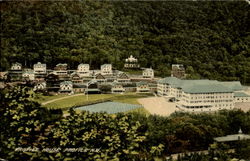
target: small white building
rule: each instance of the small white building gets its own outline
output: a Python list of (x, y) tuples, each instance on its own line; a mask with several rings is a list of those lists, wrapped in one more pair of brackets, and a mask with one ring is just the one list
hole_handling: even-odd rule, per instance
[(24, 80), (28, 80), (32, 81), (35, 80), (35, 75), (33, 70), (26, 70), (28, 71), (24, 71), (22, 75), (22, 77)]
[(117, 83), (113, 83), (112, 85), (111, 92), (114, 93), (124, 93), (125, 91), (124, 86), (123, 88), (122, 84)]
[(134, 57), (132, 56), (134, 55), (129, 55), (131, 56), (124, 60), (127, 62), (136, 63), (139, 62), (137, 61), (139, 60)]
[(46, 88), (46, 82), (38, 82), (34, 87), (34, 91), (45, 90)]
[(60, 76), (63, 75), (67, 75), (68, 73), (67, 68), (67, 64), (65, 63), (63, 64), (59, 63), (59, 65), (58, 63), (54, 69), (54, 73)]
[(35, 74), (46, 74), (47, 70), (46, 72), (47, 68), (46, 70), (46, 64), (41, 64), (43, 63), (39, 62), (38, 63), (33, 65), (34, 73)]
[(143, 77), (146, 78), (152, 78), (150, 79), (154, 78), (154, 70), (151, 68), (147, 68), (143, 70)]
[(139, 93), (149, 93), (150, 91), (150, 89), (148, 83), (144, 82), (138, 82), (136, 85), (136, 92)]
[(17, 62), (13, 64), (12, 63), (11, 70), (22, 70), (22, 64), (21, 64)]
[(77, 73), (82, 77), (86, 76), (90, 76), (90, 68), (89, 64), (79, 64), (77, 69)]
[(138, 63), (138, 58), (137, 60), (134, 56), (133, 58), (133, 55), (129, 55), (131, 56), (126, 59), (125, 60), (124, 68), (139, 68), (140, 66)]
[(73, 83), (70, 81), (65, 81), (60, 83), (60, 88), (59, 92), (62, 93), (73, 93)]
[(105, 64), (101, 65), (101, 74), (104, 75), (112, 75), (113, 74), (112, 69), (112, 64)]

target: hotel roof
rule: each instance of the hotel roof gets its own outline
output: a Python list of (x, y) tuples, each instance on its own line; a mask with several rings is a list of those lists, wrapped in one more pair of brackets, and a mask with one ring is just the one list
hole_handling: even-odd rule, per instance
[(224, 82), (220, 82), (222, 83), (229, 88), (235, 91), (243, 90), (243, 87), (239, 81), (222, 81)]
[(144, 85), (148, 85), (148, 83), (146, 82), (140, 81), (142, 82), (137, 82), (136, 85), (139, 86)]
[(235, 92), (234, 95), (236, 97), (250, 97), (250, 95), (247, 94), (243, 92)]
[(89, 66), (89, 64), (79, 64), (78, 67), (81, 66)]
[(166, 78), (159, 80), (158, 83), (164, 83), (169, 84), (171, 87), (178, 88), (182, 89), (184, 92), (189, 93), (223, 93), (234, 92), (234, 91), (242, 89), (241, 83), (236, 81), (232, 82), (221, 82), (214, 80), (209, 80), (205, 79), (201, 80), (182, 80), (175, 77), (166, 77)]

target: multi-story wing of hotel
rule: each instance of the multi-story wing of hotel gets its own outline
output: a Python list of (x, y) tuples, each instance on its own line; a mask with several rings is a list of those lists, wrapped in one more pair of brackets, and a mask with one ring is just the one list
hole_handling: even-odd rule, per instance
[(168, 77), (158, 81), (157, 85), (157, 89), (158, 95), (163, 96), (171, 97), (175, 99), (176, 103), (176, 107), (180, 108), (181, 110), (188, 111), (213, 111), (223, 109), (233, 109), (236, 102), (250, 102), (250, 96), (243, 92), (243, 87), (239, 81), (227, 82), (222, 82), (214, 80), (182, 80), (175, 77)]

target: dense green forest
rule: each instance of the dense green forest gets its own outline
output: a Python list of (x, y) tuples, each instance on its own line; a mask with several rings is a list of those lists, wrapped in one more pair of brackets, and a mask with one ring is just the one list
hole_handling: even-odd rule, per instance
[[(171, 154), (190, 151), (205, 150), (209, 147), (213, 147), (209, 155), (197, 155), (197, 154), (180, 157), (179, 160), (198, 161), (203, 161), (214, 160), (213, 157), (217, 157), (219, 161), (226, 161), (234, 157), (241, 159), (250, 159), (250, 142), (234, 142), (236, 154), (226, 154), (226, 150), (231, 148), (227, 145), (214, 144), (213, 138), (215, 137), (238, 133), (240, 127), (245, 134), (250, 134), (250, 112), (245, 113), (239, 110), (221, 111), (213, 114), (205, 113), (200, 114), (178, 113), (173, 114), (169, 117), (163, 117), (152, 115), (148, 116), (138, 113), (121, 113), (117, 114), (95, 113), (84, 112), (77, 113), (70, 109), (68, 116), (62, 116), (61, 110), (54, 110), (41, 107), (33, 98), (34, 94), (26, 88), (15, 87), (11, 89), (5, 89), (0, 91), (0, 159), (15, 160), (55, 160), (59, 161), (82, 160), (84, 161), (89, 160), (153, 160), (158, 157), (163, 159)], [(82, 148), (82, 151), (64, 151), (68, 148)], [(20, 148), (40, 149), (36, 151), (21, 151)], [(43, 151), (47, 148), (54, 149), (54, 152)]]
[(159, 1), (155, 2), (111, 1), (102, 1), (46, 2), (24, 1), (26, 2), (1, 2), (1, 71), (6, 70), (10, 67), (11, 63), (18, 61), (27, 67), (32, 67), (32, 65), (38, 61), (45, 62), (50, 68), (54, 67), (56, 63), (68, 63), (71, 69), (75, 69), (79, 63), (89, 63), (92, 68), (97, 68), (104, 63), (112, 63), (115, 69), (122, 69), (125, 58), (132, 54), (138, 58), (142, 67), (152, 67), (157, 70), (156, 75), (166, 76), (170, 74), (170, 68), (172, 63), (182, 63), (186, 68), (191, 78), (205, 78), (223, 80), (241, 80), (242, 83), (250, 83), (250, 19), (249, 15), (250, 9), (250, 5), (244, 1), (200, 2), (186, 2), (180, 1), (173, 2)]

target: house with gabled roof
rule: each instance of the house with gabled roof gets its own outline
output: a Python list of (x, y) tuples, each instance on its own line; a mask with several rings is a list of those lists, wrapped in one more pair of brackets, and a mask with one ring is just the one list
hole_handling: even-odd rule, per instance
[(79, 64), (77, 70), (77, 72), (81, 77), (88, 76), (86, 77), (90, 76), (90, 68), (89, 64)]
[(130, 77), (128, 76), (129, 75), (123, 72), (121, 73), (119, 73), (116, 79), (118, 81), (116, 82), (123, 83), (130, 83), (131, 81)]
[(45, 79), (45, 80), (47, 84), (47, 90), (50, 92), (58, 92), (60, 88), (60, 80), (58, 75), (54, 73), (51, 73), (47, 75)]
[(13, 70), (17, 71), (21, 71), (22, 69), (22, 64), (17, 62), (15, 63), (13, 63), (10, 70), (12, 70), (15, 71)]
[(60, 75), (58, 76), (63, 75), (67, 75), (68, 74), (67, 70), (67, 66), (69, 66), (65, 63), (63, 64), (59, 63), (59, 65), (58, 63), (54, 69), (55, 74)]
[(75, 72), (71, 74), (71, 80), (73, 83), (74, 84), (79, 84), (83, 83), (83, 78), (79, 75), (81, 74)]
[(112, 68), (112, 64), (105, 64), (101, 65), (101, 74), (104, 75), (112, 75), (113, 73)]
[(74, 84), (73, 82), (73, 89), (74, 93), (84, 93), (86, 89), (87, 88), (85, 84)]
[(60, 88), (59, 92), (62, 93), (73, 93), (73, 83), (70, 81), (65, 81), (60, 83)]
[(125, 91), (125, 89), (121, 83), (115, 82), (113, 83), (112, 84), (111, 93), (124, 93)]
[(13, 64), (12, 64), (11, 68), (8, 72), (8, 76), (9, 76), (11, 81), (21, 81), (22, 79), (22, 71), (23, 73), (22, 68), (22, 64), (21, 64), (17, 62)]
[(106, 80), (105, 76), (99, 73), (100, 74), (95, 75), (95, 80), (99, 83), (104, 83), (108, 80)]
[(136, 83), (136, 92), (139, 93), (149, 93), (150, 91), (149, 84), (146, 82), (140, 82)]
[(154, 78), (154, 70), (151, 68), (145, 68), (143, 71), (143, 78), (152, 78), (150, 79)]
[(36, 80), (35, 79), (35, 74), (33, 70), (27, 70), (23, 72), (22, 75), (23, 80), (32, 81)]
[(46, 74), (47, 72), (47, 68), (46, 64), (41, 64), (43, 63), (39, 62), (38, 63), (33, 65), (34, 74)]
[(46, 82), (37, 82), (34, 87), (34, 91), (41, 91), (46, 90)]
[(58, 63), (54, 69), (53, 73), (59, 76), (59, 80), (62, 81), (70, 81), (71, 78), (68, 70), (67, 69), (68, 65), (66, 63), (64, 64), (59, 63), (59, 65)]
[(134, 55), (129, 55), (131, 56), (126, 59), (125, 60), (124, 68), (128, 68), (133, 69), (140, 68), (140, 64), (138, 63), (138, 59), (134, 57), (132, 56)]

